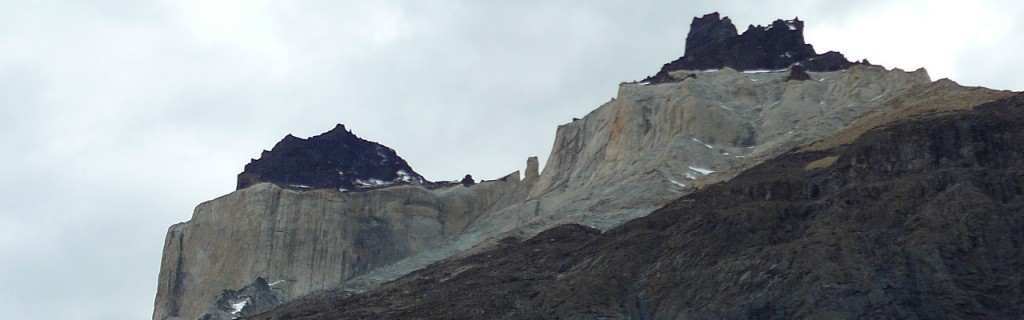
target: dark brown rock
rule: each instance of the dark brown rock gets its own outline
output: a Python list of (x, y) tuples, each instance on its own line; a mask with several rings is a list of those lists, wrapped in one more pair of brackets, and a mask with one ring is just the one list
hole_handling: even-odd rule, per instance
[(811, 76), (807, 73), (806, 68), (800, 65), (794, 65), (790, 67), (789, 74), (786, 79), (786, 81), (802, 81), (811, 80)]
[(427, 181), (417, 173), (392, 149), (377, 143), (359, 138), (339, 123), (335, 128), (323, 134), (306, 139), (298, 138), (289, 134), (269, 151), (264, 151), (259, 159), (253, 159), (238, 176), (237, 189), (243, 189), (261, 182), (271, 182), (283, 188), (303, 190), (316, 189), (343, 189), (347, 190), (368, 189), (395, 184), (421, 184)]
[(475, 181), (470, 174), (466, 174), (462, 180), (460, 182), (462, 185), (468, 187), (473, 185), (476, 183)]
[(693, 19), (686, 41), (684, 56), (663, 66), (659, 72), (642, 81), (656, 83), (678, 81), (668, 73), (678, 70), (696, 70), (717, 69), (728, 67), (738, 71), (764, 69), (771, 70), (784, 69), (794, 64), (800, 64), (810, 71), (833, 71), (846, 69), (858, 63), (849, 62), (841, 53), (831, 51), (818, 55), (812, 45), (806, 43), (803, 36), (804, 22), (796, 18), (789, 20), (777, 20), (767, 26), (750, 26), (742, 34), (738, 34), (736, 28), (728, 17), (721, 17), (717, 12)]

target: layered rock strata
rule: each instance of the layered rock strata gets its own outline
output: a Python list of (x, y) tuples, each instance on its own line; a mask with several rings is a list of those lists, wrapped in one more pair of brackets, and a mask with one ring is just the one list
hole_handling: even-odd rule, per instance
[(609, 230), (629, 220), (642, 217), (672, 201), (714, 183), (730, 179), (738, 173), (795, 148), (824, 148), (851, 141), (871, 128), (917, 113), (963, 108), (1004, 97), (1007, 93), (959, 86), (949, 81), (931, 82), (924, 69), (911, 72), (858, 64), (848, 69), (820, 72), (809, 69), (739, 71), (728, 67), (715, 70), (666, 70), (664, 82), (620, 84), (617, 97), (584, 117), (559, 127), (553, 147), (542, 174), (536, 158), (529, 159), (523, 180), (517, 173), (498, 180), (427, 188), (422, 185), (391, 186), (366, 192), (339, 192), (336, 172), (325, 172), (333, 178), (323, 188), (291, 188), (259, 179), (247, 180), (247, 187), (198, 206), (190, 221), (173, 226), (168, 232), (153, 319), (194, 319), (204, 315), (224, 317), (260, 311), (228, 309), (223, 301), (241, 301), (238, 295), (224, 294), (258, 286), (258, 279), (265, 279), (275, 298), (284, 302), (315, 291), (332, 289), (324, 294), (344, 296), (363, 292), (445, 258), (469, 256), (508, 244), (500, 239), (525, 239), (562, 224), (576, 224), (587, 230)]
[(265, 279), (277, 299), (285, 301), (307, 293), (336, 287), (352, 277), (397, 261), (411, 254), (436, 246), (461, 232), (479, 216), (519, 201), (529, 190), (529, 183), (521, 180), (517, 171), (502, 180), (480, 183), (467, 188), (460, 185), (431, 190), (418, 186), (399, 186), (363, 192), (342, 192), (335, 190), (295, 191), (281, 188), (271, 183), (261, 183), (199, 205), (190, 221), (172, 226), (168, 232), (161, 267), (154, 319), (196, 319), (204, 315), (223, 315), (238, 311), (226, 309), (223, 296), (225, 292), (251, 286), (256, 279)]
[[(263, 183), (201, 205), (191, 221), (171, 228), (168, 236), (155, 317), (163, 320), (175, 315), (191, 319), (211, 310), (222, 290), (238, 290), (261, 276), (270, 281), (291, 280), (283, 301), (311, 292), (338, 287), (347, 292), (361, 292), (447, 257), (478, 252), (509, 236), (526, 238), (559, 224), (576, 223), (603, 230), (647, 214), (678, 197), (731, 176), (762, 161), (829, 136), (862, 119), (886, 114), (877, 110), (904, 110), (901, 106), (915, 102), (914, 92), (942, 83), (930, 83), (925, 71), (907, 72), (860, 65), (845, 71), (809, 72), (810, 81), (787, 81), (790, 72), (739, 72), (728, 69), (706, 72), (687, 72), (695, 75), (683, 81), (653, 85), (621, 84), (618, 97), (583, 118), (560, 127), (543, 173), (528, 172), (524, 181), (508, 179), (449, 189), (428, 190), (417, 186), (392, 187), (363, 193), (346, 193), (329, 190), (294, 192)], [(483, 194), (458, 198), (471, 209), (453, 211), (447, 203), (422, 212), (419, 203), (445, 203), (455, 189)], [(365, 248), (365, 229), (383, 233), (378, 238), (391, 239)], [(963, 94), (983, 101), (991, 91)], [(303, 252), (310, 257), (296, 259), (285, 252)], [(968, 90), (955, 86), (942, 92), (953, 93)], [(352, 201), (373, 195), (373, 202)], [(539, 167), (533, 159), (527, 166), (533, 170)], [(276, 240), (257, 241), (266, 234)], [(288, 226), (276, 233), (274, 225)], [(383, 220), (386, 227), (373, 227)]]
[(680, 198), (657, 211), (606, 232), (579, 225), (565, 225), (547, 230), (528, 240), (506, 239), (491, 249), (459, 259), (446, 260), (364, 294), (351, 297), (325, 296), (292, 303), (249, 319), (427, 318), (550, 319), (810, 318), (819, 319), (886, 318), (956, 318), (1007, 319), (1024, 317), (1024, 278), (1020, 273), (1024, 266), (1024, 152), (1024, 95), (1017, 95), (964, 111), (923, 115), (863, 133), (851, 143), (822, 150), (790, 153), (763, 163), (730, 180)]
[(887, 114), (878, 110), (905, 110), (918, 102), (918, 91), (941, 85), (945, 90), (928, 98), (939, 100), (945, 96), (977, 101), (987, 101), (1003, 97), (1006, 93), (929, 82), (925, 71), (906, 72), (873, 66), (858, 66), (847, 71), (809, 72), (811, 81), (785, 81), (790, 72), (738, 72), (727, 69), (709, 72), (696, 72), (696, 76), (680, 82), (653, 85), (623, 84), (617, 97), (581, 119), (559, 127), (552, 152), (536, 185), (523, 201), (481, 216), (453, 241), (350, 280), (332, 294), (346, 295), (365, 291), (447, 257), (468, 255), (485, 250), (505, 238), (527, 238), (560, 224), (579, 224), (604, 231), (634, 218), (641, 217), (677, 198), (716, 182), (723, 181), (756, 164), (845, 130), (850, 123), (861, 123)]

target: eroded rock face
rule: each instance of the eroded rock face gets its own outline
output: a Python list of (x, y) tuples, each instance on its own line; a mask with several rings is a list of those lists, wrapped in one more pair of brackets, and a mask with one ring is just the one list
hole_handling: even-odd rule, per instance
[[(985, 102), (996, 98), (990, 90), (965, 88), (947, 82), (931, 83), (925, 70), (907, 72), (872, 66), (856, 66), (836, 71), (795, 73), (784, 70), (742, 72), (726, 67), (716, 71), (667, 71), (673, 81), (653, 84), (623, 83), (616, 98), (583, 117), (560, 127), (543, 173), (536, 158), (529, 159), (523, 181), (518, 174), (465, 187), (457, 182), (429, 188), (407, 185), (361, 192), (337, 192), (338, 180), (325, 181), (308, 193), (281, 188), (278, 183), (259, 183), (198, 206), (191, 220), (169, 229), (162, 265), (154, 319), (194, 319), (215, 309), (224, 290), (239, 290), (260, 277), (276, 284), (273, 291), (282, 302), (322, 289), (341, 288), (331, 292), (338, 297), (362, 292), (448, 257), (465, 257), (534, 236), (561, 224), (579, 224), (578, 229), (558, 229), (579, 245), (597, 232), (646, 215), (677, 198), (732, 177), (746, 169), (791, 150), (849, 130), (852, 123), (865, 130), (887, 122), (886, 117), (897, 112), (902, 116), (939, 109), (919, 108), (922, 102)], [(351, 135), (343, 129), (330, 135)], [(728, 30), (724, 22), (713, 30)], [(532, 270), (542, 267), (546, 260), (540, 260)], [(576, 262), (559, 260), (568, 267)], [(337, 172), (325, 172), (334, 180)], [(382, 174), (399, 170), (391, 167)]]
[(203, 316), (225, 316), (225, 301), (237, 303), (237, 295), (225, 298), (224, 292), (242, 290), (261, 277), (269, 283), (275, 298), (285, 301), (310, 292), (336, 287), (353, 277), (398, 261), (410, 255), (439, 245), (462, 231), (479, 216), (513, 203), (527, 190), (516, 172), (503, 180), (478, 183), (468, 188), (460, 185), (429, 190), (420, 186), (398, 186), (362, 192), (342, 192), (335, 190), (296, 191), (280, 188), (270, 183), (261, 183), (199, 205), (190, 221), (172, 226), (168, 231), (160, 273), (154, 319), (196, 319)]
[(481, 182), (469, 188), (458, 185), (430, 190), (417, 186), (403, 186), (356, 193), (331, 190), (297, 192), (262, 183), (199, 206), (191, 221), (170, 228), (162, 266), (155, 319), (193, 319), (209, 311), (223, 290), (239, 290), (261, 276), (269, 281), (290, 280), (279, 297), (285, 302), (305, 293), (338, 287), (346, 294), (362, 292), (450, 256), (470, 254), (488, 248), (501, 239), (530, 237), (559, 224), (575, 223), (603, 231), (650, 212), (709, 183), (724, 180), (757, 163), (831, 135), (868, 116), (879, 117), (918, 102), (923, 91), (930, 101), (943, 101), (943, 97), (986, 99), (990, 91), (971, 91), (946, 83), (930, 83), (925, 71), (907, 72), (872, 66), (861, 66), (837, 72), (808, 72), (810, 80), (788, 81), (789, 71), (748, 73), (733, 71), (698, 72), (685, 81), (652, 85), (622, 84), (618, 97), (579, 120), (559, 127), (549, 161), (540, 175), (535, 158), (528, 161), (525, 181), (515, 175), (495, 181)]
[(289, 134), (269, 151), (264, 151), (259, 159), (253, 159), (238, 176), (237, 189), (243, 189), (261, 182), (269, 182), (284, 188), (302, 190), (323, 189), (348, 190), (369, 189), (397, 184), (422, 184), (427, 181), (416, 172), (392, 149), (374, 142), (361, 139), (346, 129), (344, 125), (338, 124), (335, 128), (323, 134), (306, 139), (298, 138)]
[(921, 116), (867, 132), (848, 145), (817, 151), (789, 153), (759, 165), (731, 180), (685, 196), (649, 215), (603, 233), (580, 225), (558, 226), (522, 242), (509, 238), (489, 250), (458, 259), (447, 260), (366, 293), (349, 297), (322, 297), (291, 303), (250, 319), (435, 318), (525, 319), (546, 318), (676, 319), (681, 318), (813, 318), (826, 319), (881, 318), (1020, 318), (1024, 313), (1024, 278), (1020, 273), (1024, 266), (1024, 144), (1024, 94), (963, 111)]
[(794, 64), (801, 64), (810, 71), (833, 71), (846, 69), (856, 64), (847, 60), (841, 53), (831, 51), (824, 54), (817, 54), (812, 45), (805, 43), (803, 35), (804, 22), (796, 18), (792, 20), (777, 20), (767, 26), (750, 26), (742, 34), (738, 34), (736, 28), (728, 17), (721, 17), (717, 12), (693, 19), (686, 41), (684, 56), (663, 66), (657, 74), (643, 81), (655, 83), (678, 80), (670, 76), (671, 72), (679, 70), (699, 70), (718, 69), (726, 67), (741, 71), (750, 70), (775, 70), (784, 69)]
[(581, 119), (559, 127), (552, 152), (544, 169), (521, 201), (480, 216), (454, 240), (437, 248), (418, 253), (396, 263), (354, 278), (334, 292), (339, 295), (359, 293), (450, 256), (466, 256), (500, 243), (505, 238), (528, 238), (560, 224), (578, 224), (601, 230), (610, 229), (626, 221), (646, 215), (671, 201), (714, 182), (726, 180), (758, 163), (841, 131), (856, 120), (882, 117), (890, 111), (900, 111), (917, 104), (920, 92), (928, 92), (928, 101), (941, 101), (945, 98), (986, 102), (1001, 96), (990, 90), (977, 90), (941, 83), (930, 83), (924, 70), (907, 72), (872, 66), (858, 66), (845, 71), (808, 73), (813, 79), (806, 81), (787, 81), (790, 72), (737, 72), (729, 69), (713, 72), (697, 72), (694, 78), (682, 82), (651, 85), (623, 84), (617, 97)]

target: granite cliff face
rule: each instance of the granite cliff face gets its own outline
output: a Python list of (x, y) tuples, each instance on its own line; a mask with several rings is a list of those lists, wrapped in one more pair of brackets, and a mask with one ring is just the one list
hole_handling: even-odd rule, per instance
[(962, 318), (1007, 319), (1024, 317), (1024, 275), (1024, 148), (1024, 95), (1020, 94), (962, 111), (922, 115), (864, 132), (850, 143), (815, 151), (791, 152), (749, 169), (731, 180), (682, 197), (655, 212), (605, 232), (580, 225), (563, 225), (543, 232), (528, 240), (506, 239), (487, 251), (438, 263), (369, 292), (351, 297), (323, 295), (291, 303), (250, 319), (428, 318), (547, 319), (811, 318), (820, 319), (885, 318)]
[(335, 190), (295, 191), (278, 187), (270, 183), (261, 183), (199, 205), (190, 221), (172, 226), (167, 235), (156, 303), (155, 319), (196, 319), (206, 314), (209, 319), (223, 319), (260, 309), (240, 310), (227, 309), (225, 300), (243, 301), (246, 297), (227, 292), (267, 282), (274, 299), (285, 301), (310, 292), (336, 287), (355, 276), (392, 263), (409, 255), (433, 247), (458, 234), (480, 215), (516, 202), (528, 191), (529, 182), (520, 180), (518, 172), (501, 180), (476, 184), (468, 188), (460, 185), (430, 190), (417, 186), (399, 186), (362, 192), (342, 192)]
[[(939, 111), (962, 110), (1011, 95), (981, 88), (965, 88), (947, 80), (931, 82), (924, 69), (911, 72), (868, 65), (837, 64), (827, 68), (809, 67), (814, 49), (803, 43), (801, 21), (778, 21), (771, 27), (754, 27), (738, 37), (730, 22), (715, 15), (696, 19), (687, 46), (687, 57), (719, 57), (714, 71), (693, 62), (666, 65), (655, 81), (621, 84), (616, 97), (582, 118), (558, 127), (552, 151), (542, 173), (536, 158), (530, 158), (522, 181), (517, 172), (496, 181), (429, 186), (409, 182), (347, 193), (343, 172), (374, 172), (375, 179), (395, 182), (401, 169), (419, 178), (404, 161), (366, 162), (380, 158), (377, 147), (355, 142), (344, 127), (308, 140), (287, 138), (239, 174), (239, 190), (198, 206), (190, 221), (170, 227), (164, 251), (154, 319), (220, 319), (255, 314), (279, 302), (320, 291), (303, 302), (322, 307), (320, 300), (354, 296), (345, 303), (354, 313), (327, 313), (305, 308), (300, 314), (365, 316), (398, 308), (413, 311), (428, 307), (400, 294), (383, 305), (363, 301), (406, 285), (415, 286), (409, 292), (443, 288), (429, 299), (463, 299), (458, 295), (443, 295), (459, 285), (485, 284), (503, 277), (479, 279), (505, 272), (515, 286), (521, 277), (543, 282), (578, 265), (572, 252), (590, 247), (593, 238), (630, 220), (641, 218), (675, 201), (795, 149), (821, 152), (856, 140), (870, 130), (911, 116)], [(780, 41), (771, 54), (783, 49), (792, 56), (733, 68), (728, 48), (767, 41)], [(476, 305), (469, 309), (451, 309), (459, 317), (531, 315), (527, 313), (493, 313), (490, 306)], [(529, 305), (520, 294), (541, 292), (494, 285), (510, 291), (519, 305)], [(379, 289), (380, 285), (431, 265), (435, 267)], [(288, 318), (299, 314), (274, 312), (261, 318)], [(438, 283), (414, 280), (424, 272), (431, 274)], [(300, 176), (309, 188), (292, 186), (291, 178)], [(446, 288), (441, 283), (463, 276), (465, 280)], [(531, 260), (525, 265), (507, 261), (513, 257)], [(484, 289), (477, 298), (498, 300)], [(520, 239), (529, 239), (536, 247), (521, 247)], [(369, 169), (352, 170), (363, 160)], [(508, 271), (493, 263), (520, 267)], [(436, 313), (418, 313), (425, 317), (446, 317)], [(298, 310), (293, 304), (280, 310)]]
[(427, 181), (416, 172), (392, 149), (374, 142), (365, 140), (356, 136), (339, 123), (335, 128), (323, 134), (306, 139), (298, 138), (289, 134), (269, 151), (264, 151), (259, 159), (253, 159), (238, 176), (237, 189), (243, 189), (261, 182), (270, 182), (284, 188), (304, 190), (315, 189), (336, 189), (347, 190), (368, 189), (397, 184), (422, 184)]

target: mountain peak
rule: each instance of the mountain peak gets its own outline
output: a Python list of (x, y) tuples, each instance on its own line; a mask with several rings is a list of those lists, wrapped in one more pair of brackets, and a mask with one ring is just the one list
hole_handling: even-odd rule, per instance
[(355, 135), (342, 124), (338, 124), (332, 129), (322, 134), (305, 139), (288, 134), (269, 151), (264, 151), (259, 159), (253, 159), (238, 176), (237, 189), (243, 189), (261, 182), (270, 182), (282, 187), (302, 190), (313, 189), (335, 189), (346, 190), (369, 189), (396, 184), (421, 184), (427, 181), (417, 173), (392, 149), (375, 142), (362, 139)]
[(803, 36), (804, 22), (797, 18), (790, 20), (777, 19), (767, 26), (751, 25), (741, 35), (729, 18), (714, 12), (692, 20), (685, 44), (684, 56), (663, 66), (657, 74), (644, 80), (656, 83), (676, 81), (668, 73), (678, 70), (702, 70), (728, 67), (739, 71), (763, 69), (772, 70), (784, 69), (794, 64), (802, 65), (809, 71), (834, 71), (848, 68), (856, 63), (848, 61), (841, 53), (831, 51), (824, 54), (817, 54), (812, 45), (806, 43)]

